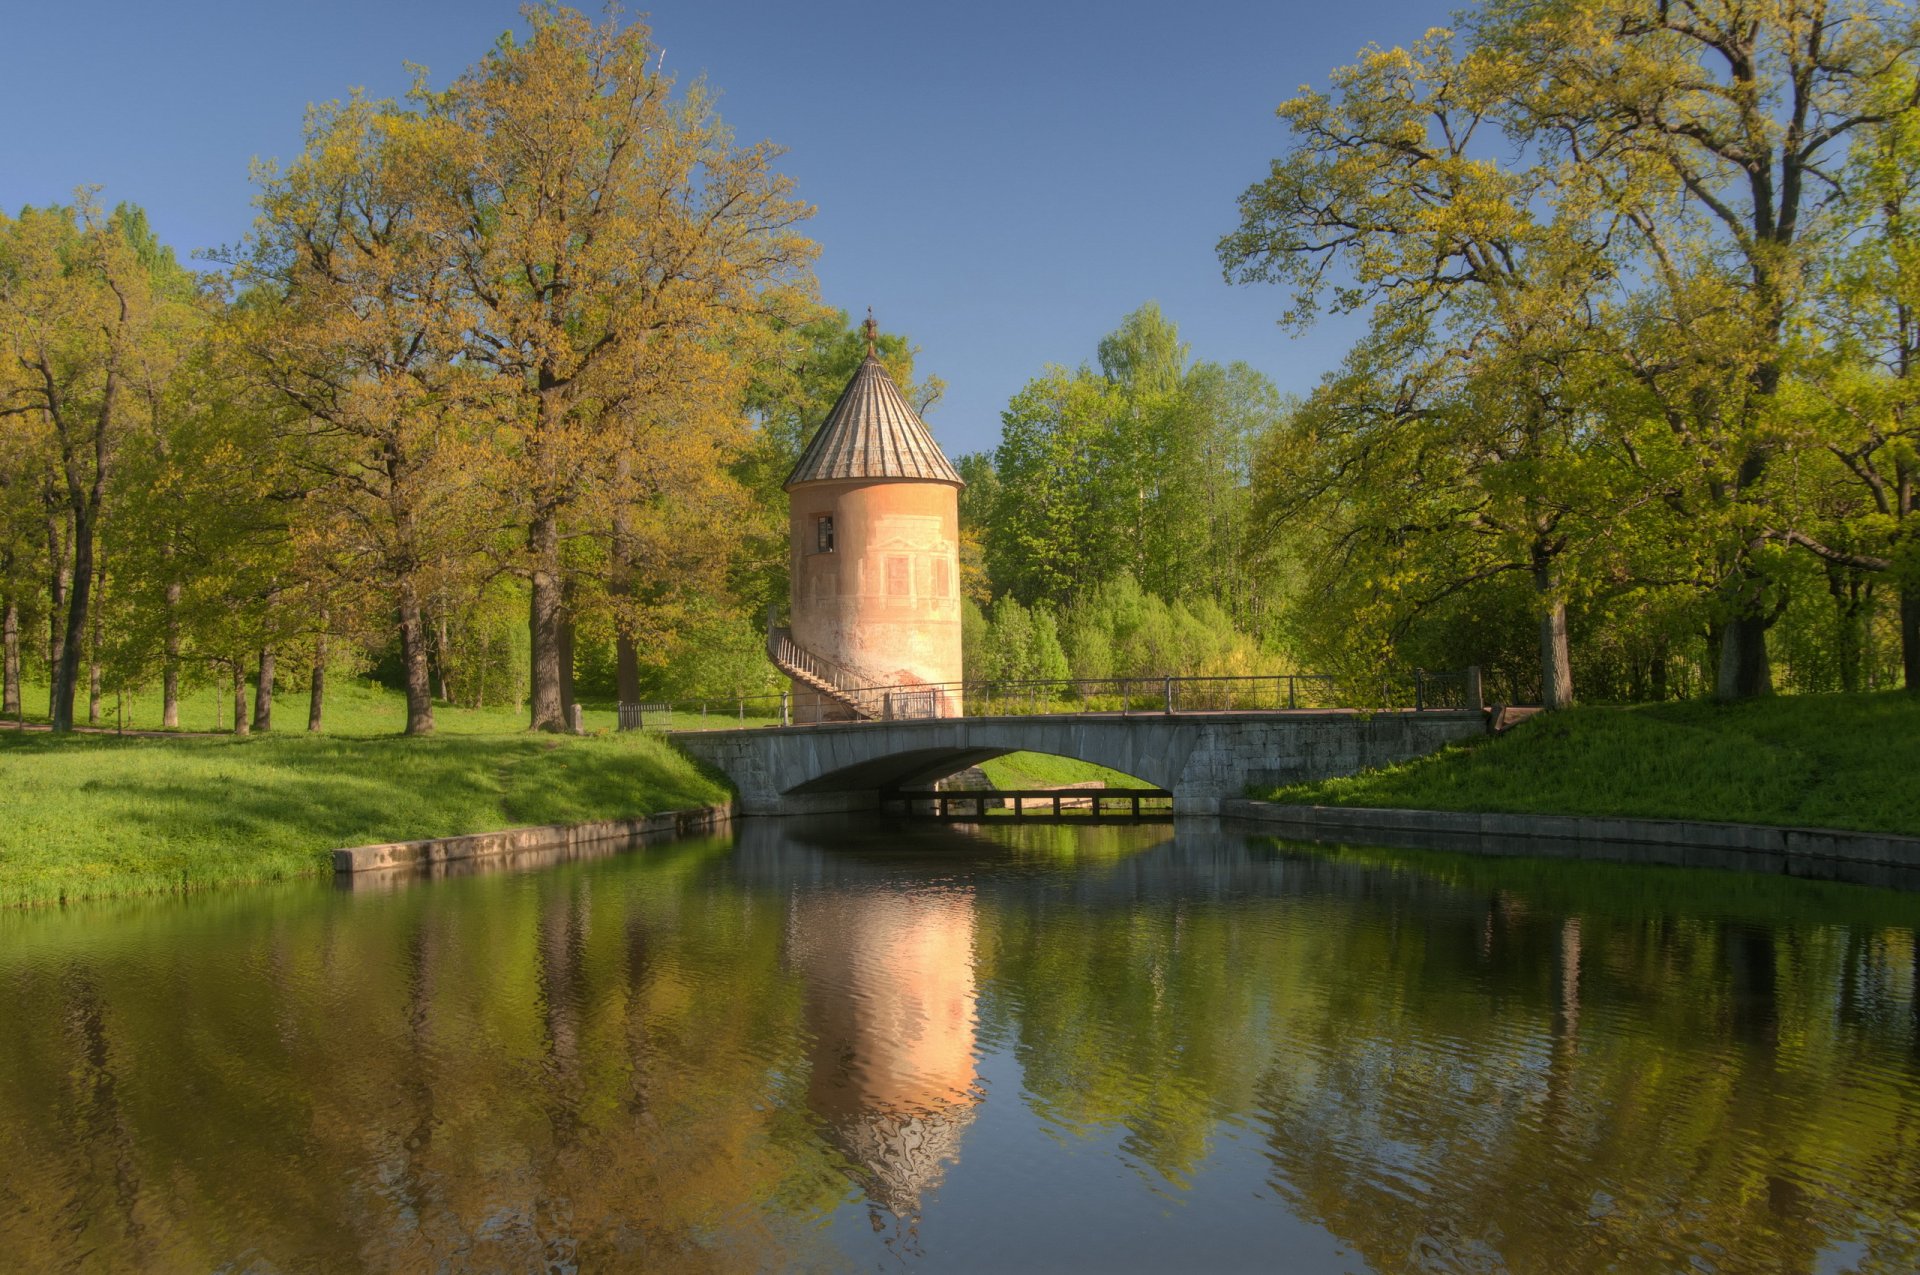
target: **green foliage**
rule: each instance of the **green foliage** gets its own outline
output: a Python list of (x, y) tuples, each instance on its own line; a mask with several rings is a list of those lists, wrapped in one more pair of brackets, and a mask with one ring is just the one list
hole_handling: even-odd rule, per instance
[(1533, 719), (1496, 738), (1455, 746), (1426, 758), (1354, 777), (1281, 787), (1259, 795), (1293, 803), (1549, 814), (1611, 815), (1826, 827), (1920, 835), (1920, 772), (1913, 741), (1920, 736), (1920, 705), (1900, 694), (1799, 696), (1725, 705), (1702, 701), (1621, 709), (1587, 708)]
[[(1727, 699), (1813, 683), (1805, 636), (1826, 627), (1788, 544), (1846, 571), (1840, 685), (1872, 685), (1863, 655), (1877, 605), (1860, 572), (1899, 587), (1914, 500), (1911, 393), (1904, 384), (1920, 348), (1909, 271), (1920, 118), (1912, 65), (1920, 28), (1893, 6), (1777, 0), (1732, 9), (1492, 0), (1403, 47), (1376, 48), (1280, 105), (1292, 144), (1240, 201), (1240, 226), (1218, 246), (1230, 278), (1283, 285), (1296, 327), (1327, 310), (1365, 315), (1368, 333), (1285, 427), (1263, 436), (1253, 483), (1256, 528), (1305, 567), (1286, 604), (1286, 635), (1314, 664), (1360, 675), (1431, 658), (1501, 667), (1531, 645), (1535, 671), (1506, 677), (1556, 708), (1582, 696), (1710, 686)], [(1920, 682), (1920, 605), (1907, 604), (1901, 634), (1909, 688)], [(1461, 644), (1463, 616), (1494, 616), (1475, 650)], [(1769, 629), (1794, 654), (1787, 671), (1769, 666)]]
[(1188, 349), (1157, 305), (1148, 302), (1099, 345), (1100, 370), (1050, 367), (1016, 394), (1002, 416), (1002, 435), (990, 468), (971, 460), (978, 490), (963, 497), (963, 530), (979, 534), (992, 588), (1029, 606), (1044, 602), (1063, 609), (1104, 582), (1126, 574), (1167, 600), (1215, 599), (1243, 624), (1257, 623), (1268, 608), (1249, 560), (1246, 490), (1253, 442), (1279, 421), (1284, 404), (1269, 382), (1246, 366), (1190, 362)]
[(765, 632), (742, 617), (722, 614), (688, 626), (674, 635), (658, 669), (649, 669), (641, 681), (645, 698), (652, 700), (708, 698), (722, 699), (738, 695), (777, 695), (789, 685), (767, 659)]
[(980, 604), (971, 597), (962, 597), (961, 612), (964, 676), (969, 681), (983, 680), (990, 676), (990, 669), (994, 658), (990, 644), (991, 626)]

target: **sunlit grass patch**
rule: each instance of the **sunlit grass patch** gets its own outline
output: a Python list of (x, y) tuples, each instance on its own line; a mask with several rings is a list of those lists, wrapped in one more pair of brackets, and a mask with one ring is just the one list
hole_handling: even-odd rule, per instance
[(425, 739), (313, 736), (298, 732), (238, 738), (149, 739), (0, 733), (0, 792), (7, 794), (0, 829), (0, 905), (197, 888), (243, 881), (277, 880), (331, 871), (326, 852), (339, 846), (637, 815), (722, 801), (727, 790), (657, 737), (613, 734), (579, 738), (510, 733), (466, 734), (451, 731)]

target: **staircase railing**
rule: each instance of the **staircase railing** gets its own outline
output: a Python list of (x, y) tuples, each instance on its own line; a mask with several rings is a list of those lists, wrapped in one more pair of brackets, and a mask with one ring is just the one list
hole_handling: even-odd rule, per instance
[(901, 685), (878, 686), (860, 678), (857, 674), (798, 645), (786, 628), (773, 628), (768, 635), (768, 654), (776, 666), (869, 719), (891, 719), (945, 716), (946, 693), (943, 689), (929, 686)]

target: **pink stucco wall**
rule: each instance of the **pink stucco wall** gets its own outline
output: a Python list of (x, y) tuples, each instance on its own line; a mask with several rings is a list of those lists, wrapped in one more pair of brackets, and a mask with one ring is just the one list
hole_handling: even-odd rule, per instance
[[(870, 685), (958, 683), (962, 677), (961, 620), (958, 560), (957, 488), (948, 483), (917, 480), (855, 480), (800, 484), (790, 491), (791, 630), (796, 644), (851, 671)], [(835, 544), (832, 552), (817, 551), (817, 519), (824, 514), (833, 517)], [(813, 694), (796, 685), (797, 704), (812, 704)]]

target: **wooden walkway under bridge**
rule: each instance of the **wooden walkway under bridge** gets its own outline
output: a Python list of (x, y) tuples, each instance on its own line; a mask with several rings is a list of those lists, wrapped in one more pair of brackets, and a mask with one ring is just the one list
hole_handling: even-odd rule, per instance
[(987, 818), (989, 809), (1009, 810), (1011, 819), (1041, 818), (1084, 821), (1089, 819), (1164, 820), (1173, 816), (1173, 794), (1165, 789), (1107, 787), (1056, 789), (976, 789), (897, 791), (883, 796), (882, 808), (896, 813), (947, 820), (978, 820)]

